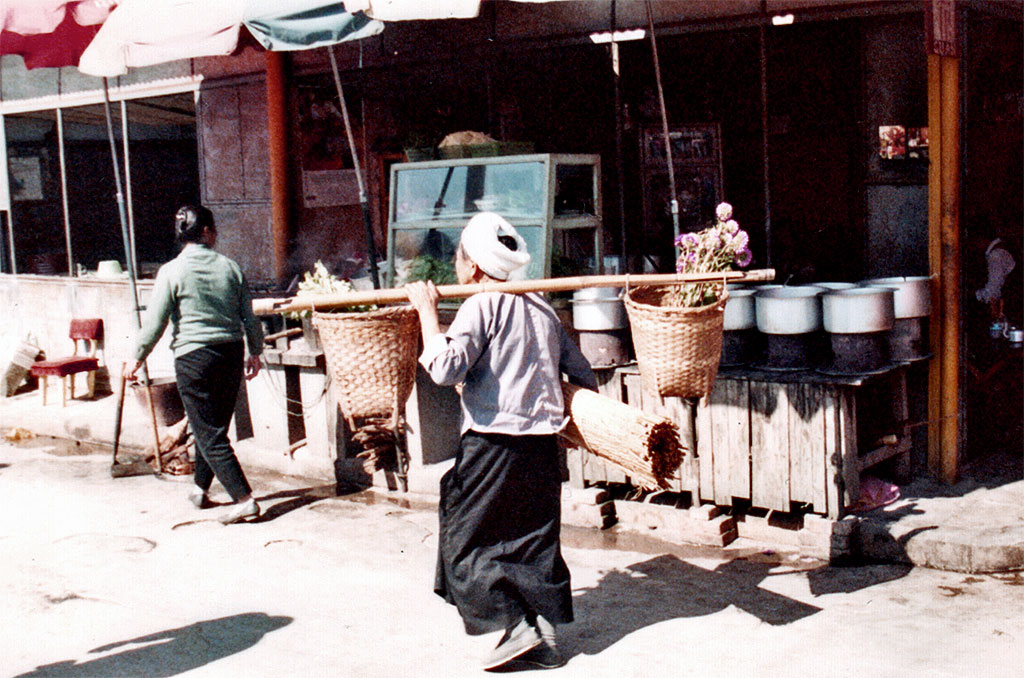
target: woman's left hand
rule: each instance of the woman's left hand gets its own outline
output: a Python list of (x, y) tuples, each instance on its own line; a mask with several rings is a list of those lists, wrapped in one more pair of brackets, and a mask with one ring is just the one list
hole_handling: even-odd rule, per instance
[(245, 372), (244, 372), (246, 380), (250, 380), (257, 376), (261, 368), (261, 360), (259, 356), (249, 356), (246, 361), (245, 368)]

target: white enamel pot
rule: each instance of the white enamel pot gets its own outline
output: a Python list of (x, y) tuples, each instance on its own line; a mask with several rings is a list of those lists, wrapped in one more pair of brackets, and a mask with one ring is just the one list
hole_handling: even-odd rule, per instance
[(894, 302), (894, 289), (878, 286), (863, 286), (826, 291), (822, 296), (823, 327), (827, 332), (837, 334), (858, 334), (888, 331), (892, 329), (895, 321)]
[(759, 331), (766, 334), (790, 335), (811, 333), (822, 329), (822, 315), (821, 296), (824, 291), (821, 287), (807, 286), (781, 286), (758, 290), (755, 295), (756, 324)]
[(923, 317), (931, 315), (930, 276), (898, 276), (897, 277), (877, 278), (863, 281), (861, 285), (889, 287), (895, 289), (894, 302), (894, 310), (896, 319)]

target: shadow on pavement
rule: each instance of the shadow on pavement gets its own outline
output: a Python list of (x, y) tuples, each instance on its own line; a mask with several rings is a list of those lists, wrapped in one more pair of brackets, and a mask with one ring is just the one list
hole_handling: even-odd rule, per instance
[(574, 598), (577, 622), (566, 627), (561, 644), (567, 658), (580, 654), (595, 655), (637, 630), (671, 619), (709, 615), (731, 606), (737, 607), (772, 625), (785, 625), (819, 612), (821, 608), (769, 591), (758, 586), (769, 574), (772, 564), (746, 561), (731, 561), (711, 570), (692, 565), (672, 555), (661, 555), (606, 574), (594, 588), (588, 589)]
[(90, 650), (90, 654), (101, 653), (131, 645), (142, 645), (104, 657), (82, 662), (68, 660), (38, 667), (34, 671), (22, 674), (16, 678), (42, 677), (135, 676), (170, 677), (201, 667), (254, 646), (266, 634), (290, 624), (294, 619), (286, 616), (269, 616), (264, 613), (245, 613), (226, 617), (198, 622), (185, 626), (110, 644)]
[[(259, 518), (251, 522), (267, 522), (280, 517), (290, 512), (324, 499), (350, 495), (362, 489), (334, 483), (297, 489), (280, 491), (258, 496), (256, 498), (263, 508), (263, 512)], [(277, 501), (272, 504), (268, 503)]]

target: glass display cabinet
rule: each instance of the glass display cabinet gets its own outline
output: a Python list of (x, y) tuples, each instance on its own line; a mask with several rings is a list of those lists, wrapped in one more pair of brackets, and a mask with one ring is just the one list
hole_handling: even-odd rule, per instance
[(396, 164), (391, 166), (388, 229), (386, 285), (394, 288), (413, 280), (431, 279), (438, 284), (455, 283), (453, 259), (463, 226), (474, 214), (484, 211), (495, 211), (510, 221), (526, 241), (532, 261), (521, 278), (541, 278), (599, 273), (602, 260), (602, 211), (600, 187), (600, 159), (598, 155), (532, 154), (525, 155), (469, 158)]

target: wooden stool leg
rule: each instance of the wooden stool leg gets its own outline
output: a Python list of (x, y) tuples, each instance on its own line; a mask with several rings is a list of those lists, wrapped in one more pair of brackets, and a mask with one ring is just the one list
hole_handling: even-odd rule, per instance
[(42, 396), (43, 406), (45, 407), (47, 403), (47, 376), (43, 374), (40, 378), (40, 387), (42, 392)]
[(96, 371), (91, 371), (87, 373), (88, 398), (91, 400), (95, 397)]
[[(61, 377), (61, 389), (62, 403), (62, 407), (66, 407), (67, 393), (67, 377)], [(68, 375), (73, 376), (74, 375)]]
[(74, 400), (75, 396), (75, 373), (68, 375), (69, 384), (70, 388), (70, 399)]

